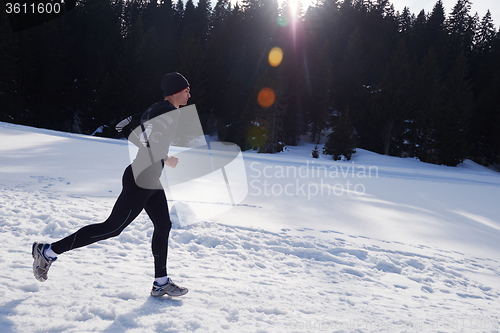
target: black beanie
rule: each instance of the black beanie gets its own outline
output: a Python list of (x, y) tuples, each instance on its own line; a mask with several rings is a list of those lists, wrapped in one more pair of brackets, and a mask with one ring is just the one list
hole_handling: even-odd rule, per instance
[(164, 92), (164, 97), (173, 95), (189, 87), (189, 84), (186, 78), (179, 73), (175, 72), (167, 74), (163, 76), (161, 83), (161, 88)]

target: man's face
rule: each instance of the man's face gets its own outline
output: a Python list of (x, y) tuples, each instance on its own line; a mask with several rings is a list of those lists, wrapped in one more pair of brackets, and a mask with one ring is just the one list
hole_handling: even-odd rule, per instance
[(189, 98), (191, 97), (190, 92), (190, 87), (187, 87), (187, 88), (178, 93), (174, 95), (173, 96), (178, 104), (179, 105), (186, 105), (188, 101)]

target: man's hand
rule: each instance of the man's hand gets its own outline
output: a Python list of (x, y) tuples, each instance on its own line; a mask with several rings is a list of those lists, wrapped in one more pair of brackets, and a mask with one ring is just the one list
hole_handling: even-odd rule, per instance
[(178, 158), (174, 156), (168, 156), (168, 158), (164, 161), (165, 165), (166, 165), (172, 168), (175, 168), (178, 163)]

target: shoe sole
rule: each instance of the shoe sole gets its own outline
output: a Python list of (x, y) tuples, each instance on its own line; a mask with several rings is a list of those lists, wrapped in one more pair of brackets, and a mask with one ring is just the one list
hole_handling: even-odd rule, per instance
[(153, 297), (160, 297), (166, 295), (172, 297), (178, 297), (186, 295), (189, 291), (188, 289), (184, 289), (186, 290), (185, 293), (172, 295), (167, 292), (161, 292), (158, 294), (154, 294), (153, 290), (151, 293), (152, 298)]
[(32, 246), (32, 256), (34, 260), (35, 258), (35, 250), (38, 244), (37, 242), (34, 242)]

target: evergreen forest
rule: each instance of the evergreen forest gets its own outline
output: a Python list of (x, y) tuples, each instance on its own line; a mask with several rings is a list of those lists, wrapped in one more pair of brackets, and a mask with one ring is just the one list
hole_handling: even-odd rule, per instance
[(299, 1), (247, 0), (232, 3), (228, 0), (188, 2), (165, 0), (78, 0), (74, 9), (56, 19), (26, 30), (13, 32), (5, 15), (0, 16), (0, 121), (71, 132), (116, 137), (114, 125), (128, 116), (143, 111), (163, 98), (160, 83), (162, 75), (174, 71), (182, 73), (190, 82), (192, 98), (189, 103), (196, 105), (205, 134), (217, 135), (221, 141), (235, 142), (243, 149), (257, 149), (261, 152), (275, 153), (306, 138), (337, 159), (343, 156), (349, 158), (356, 147), (392, 156), (413, 157), (425, 162), (455, 166), (467, 159), (486, 165), (500, 165), (500, 36), (489, 11), (481, 16), (472, 12), (470, 0), (458, 0), (453, 8), (445, 9), (441, 0), (436, 2), (431, 12), (396, 11), (389, 0), (322, 0), (306, 9)]

